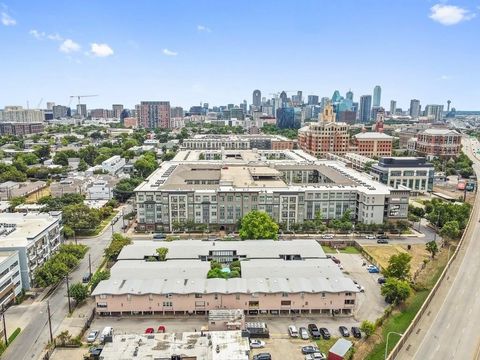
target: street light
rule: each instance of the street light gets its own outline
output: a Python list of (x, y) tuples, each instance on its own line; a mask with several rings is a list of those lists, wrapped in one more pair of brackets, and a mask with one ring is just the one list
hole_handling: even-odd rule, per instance
[(385, 348), (385, 354), (384, 358), (385, 360), (387, 359), (388, 343), (390, 334), (395, 334), (401, 336), (399, 337), (403, 336), (403, 333), (393, 332), (394, 331), (390, 332), (387, 335), (386, 343)]

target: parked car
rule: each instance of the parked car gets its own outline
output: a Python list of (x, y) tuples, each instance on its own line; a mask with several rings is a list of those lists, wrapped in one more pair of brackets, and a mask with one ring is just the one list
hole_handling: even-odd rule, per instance
[(312, 338), (317, 339), (321, 337), (321, 335), (318, 328), (315, 324), (309, 324), (308, 327), (309, 332), (312, 337)]
[(339, 328), (340, 334), (344, 337), (348, 337), (350, 336), (350, 332), (349, 332), (347, 327), (343, 326), (340, 326)]
[(371, 234), (367, 234), (365, 237), (365, 239), (367, 239), (371, 240), (375, 239), (375, 235)]
[(360, 339), (362, 337), (361, 333), (360, 328), (356, 327), (352, 327), (351, 330), (352, 335), (356, 338)]
[(363, 292), (361, 293), (365, 292), (365, 288), (362, 286), (358, 284), (356, 284), (356, 286), (360, 292)]
[(297, 328), (294, 325), (290, 325), (288, 328), (288, 332), (290, 337), (298, 337), (299, 335)]
[(148, 327), (145, 331), (145, 334), (150, 334), (154, 333), (154, 328), (149, 327), (149, 329)]
[(379, 267), (374, 266), (370, 266), (372, 267), (367, 268), (368, 272), (371, 273), (378, 273), (380, 272), (378, 268)]
[(380, 234), (375, 238), (380, 239), (384, 239), (388, 240), (390, 238), (386, 235), (384, 234)]
[(260, 353), (255, 355), (254, 355), (252, 359), (255, 360), (271, 360), (272, 358), (270, 353)]
[(379, 238), (377, 241), (378, 244), (388, 244), (389, 242), (387, 239), (383, 238)]
[(166, 235), (162, 233), (156, 233), (154, 234), (153, 235), (153, 239), (165, 239), (166, 237)]
[(307, 329), (304, 327), (300, 327), (299, 330), (299, 334), (300, 338), (304, 340), (308, 340), (309, 339), (309, 335)]
[(89, 282), (91, 278), (91, 274), (89, 273), (85, 273), (82, 278), (82, 283), (84, 283), (84, 284)]
[(340, 270), (344, 270), (344, 269), (343, 265), (339, 264), (338, 265), (338, 266)]
[(93, 343), (96, 339), (99, 333), (99, 331), (98, 330), (94, 330), (90, 332), (87, 337), (87, 342), (89, 343)]
[(317, 346), (309, 345), (308, 346), (304, 346), (301, 348), (302, 354), (312, 354), (318, 352), (319, 352), (319, 350)]
[(324, 339), (326, 340), (330, 339), (331, 335), (328, 329), (323, 327), (319, 329), (320, 333), (323, 338)]
[(265, 342), (260, 340), (254, 339), (250, 339), (250, 348), (263, 348), (265, 346)]
[(305, 355), (305, 360), (326, 360), (327, 358), (325, 354), (320, 352), (316, 352), (314, 353)]
[(331, 257), (331, 258), (334, 263), (339, 264), (342, 262), (334, 256)]
[(386, 278), (382, 277), (379, 277), (377, 280), (378, 283), (380, 284), (384, 284), (386, 282)]
[(332, 234), (323, 234), (322, 237), (322, 239), (333, 239), (334, 237), (334, 235)]

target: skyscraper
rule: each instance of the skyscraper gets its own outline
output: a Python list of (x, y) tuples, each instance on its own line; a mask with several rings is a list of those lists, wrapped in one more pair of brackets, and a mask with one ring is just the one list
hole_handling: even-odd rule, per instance
[(359, 106), (359, 121), (364, 123), (370, 121), (371, 115), (372, 96), (370, 95), (363, 95), (360, 97)]
[(282, 91), (280, 94), (280, 101), (281, 105), (279, 106), (285, 106), (284, 104), (288, 103), (287, 102), (287, 95), (285, 91)]
[(113, 112), (113, 116), (116, 118), (120, 118), (120, 116), (124, 108), (125, 107), (121, 104), (113, 104), (112, 107)]
[(410, 105), (409, 114), (412, 118), (418, 118), (420, 115), (420, 101), (417, 99), (413, 99), (410, 101)]
[(290, 129), (297, 128), (297, 130), (300, 126), (300, 120), (299, 118), (296, 122), (295, 109), (292, 107), (283, 107), (276, 110), (276, 123), (277, 127), (281, 129), (285, 129), (290, 128)]
[(315, 95), (308, 95), (308, 105), (318, 105), (319, 100), (319, 96)]
[(425, 110), (425, 116), (433, 118), (433, 122), (441, 122), (443, 119), (443, 113), (444, 105), (426, 105)]
[(350, 89), (346, 94), (346, 99), (347, 99), (353, 102), (353, 93)]
[(139, 125), (143, 127), (148, 129), (163, 128), (169, 128), (170, 124), (170, 101), (142, 101), (139, 107)]
[(76, 111), (77, 116), (84, 117), (88, 116), (87, 115), (87, 108), (86, 104), (78, 104), (77, 107), (77, 113)]
[(396, 102), (395, 100), (391, 100), (390, 103), (390, 116), (395, 115), (396, 111)]
[(381, 103), (381, 87), (378, 85), (374, 87), (373, 96), (373, 107), (379, 107)]
[(252, 102), (253, 106), (258, 107), (262, 106), (261, 105), (261, 91), (257, 89), (253, 91)]

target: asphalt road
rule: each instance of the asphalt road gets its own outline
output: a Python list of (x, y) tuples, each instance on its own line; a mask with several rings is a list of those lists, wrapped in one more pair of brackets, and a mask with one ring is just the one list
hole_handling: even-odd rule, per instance
[[(3, 355), (1, 359), (12, 360), (38, 359), (50, 339), (48, 326), (47, 305), (47, 299), (30, 305), (11, 306), (6, 313), (6, 318), (13, 316), (27, 316), (30, 320), (28, 325), (8, 348)], [(84, 274), (89, 272), (89, 254), (91, 258), (92, 268), (92, 273), (100, 265), (104, 249), (110, 243), (112, 232), (121, 232), (122, 222), (121, 219), (114, 224), (113, 229), (110, 225), (104, 233), (96, 237), (85, 239), (78, 239), (78, 242), (89, 246), (89, 251), (76, 269), (70, 274), (69, 279), (70, 284), (81, 281)], [(68, 303), (66, 295), (67, 291), (66, 283), (64, 280), (48, 298), (50, 305), (53, 336), (55, 337), (59, 329), (61, 323), (68, 313)], [(129, 211), (125, 209), (125, 215)]]
[[(480, 279), (479, 275), (480, 271), (480, 225), (478, 221), (480, 210), (480, 191), (476, 195), (472, 226), (468, 228), (464, 243), (455, 261), (449, 270), (445, 279), (426, 311), (408, 339), (396, 359), (400, 360), (409, 359), (420, 359), (424, 360), (437, 359), (480, 359)], [(464, 150), (474, 161), (474, 167), (476, 174), (480, 175), (480, 160), (474, 157), (472, 150), (480, 148), (476, 139), (472, 144), (468, 138), (464, 143)]]

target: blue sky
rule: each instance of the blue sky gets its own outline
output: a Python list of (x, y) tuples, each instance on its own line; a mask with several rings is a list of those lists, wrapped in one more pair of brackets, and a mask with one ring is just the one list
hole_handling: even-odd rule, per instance
[(407, 109), (411, 98), (419, 98), (423, 105), (430, 103), (445, 103), (448, 98), (457, 109), (480, 109), (480, 1), (377, 0), (315, 1), (252, 0), (248, 1), (219, 0), (131, 1), (57, 1), (10, 1), (0, 4), (0, 107), (14, 104), (35, 107), (40, 100), (68, 104), (70, 94), (100, 94), (86, 101), (89, 107), (110, 107), (112, 103), (122, 103), (131, 108), (141, 100), (169, 100), (172, 105), (188, 106), (208, 102), (212, 105), (237, 104), (245, 99), (251, 103), (253, 89), (260, 89), (263, 96), (283, 90), (303, 90), (305, 95), (331, 96), (336, 88), (343, 94), (351, 88), (357, 101), (361, 94), (371, 94), (375, 85), (382, 85), (382, 105), (388, 107), (389, 99), (396, 99), (399, 107)]

